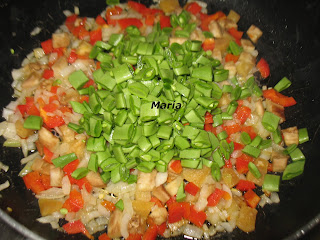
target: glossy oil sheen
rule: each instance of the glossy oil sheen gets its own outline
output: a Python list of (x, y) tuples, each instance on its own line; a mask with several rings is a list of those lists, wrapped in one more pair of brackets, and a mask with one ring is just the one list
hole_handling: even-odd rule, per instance
[[(273, 87), (283, 76), (287, 76), (293, 83), (291, 87), (282, 93), (292, 96), (299, 102), (296, 106), (286, 109), (286, 115), (289, 120), (283, 124), (283, 128), (295, 125), (308, 128), (311, 141), (303, 145), (302, 150), (307, 158), (305, 172), (301, 177), (289, 182), (282, 182), (280, 186), (280, 205), (268, 205), (264, 208), (259, 210), (255, 232), (248, 234), (242, 232), (237, 229), (231, 233), (223, 233), (218, 235), (213, 239), (296, 239), (319, 221), (320, 206), (319, 199), (320, 195), (319, 178), (320, 163), (319, 154), (320, 139), (319, 132), (320, 115), (319, 111), (320, 93), (320, 51), (319, 34), (320, 4), (317, 0), (301, 1), (267, 1), (247, 0), (241, 1), (219, 0), (207, 2), (210, 14), (220, 9), (227, 13), (229, 9), (233, 9), (241, 15), (239, 30), (246, 30), (253, 23), (263, 30), (263, 35), (257, 45), (259, 56), (263, 56), (270, 64), (271, 74), (269, 78), (261, 83)], [(20, 1), (0, 0), (0, 101), (1, 109), (11, 101), (12, 90), (10, 86), (12, 80), (10, 74), (12, 68), (18, 68), (23, 58), (34, 48), (40, 46), (40, 42), (51, 37), (51, 33), (63, 22), (65, 18), (62, 11), (66, 9), (73, 10), (73, 5), (79, 6), (81, 15), (94, 17), (105, 8), (105, 0), (50, 0), (36, 0)], [(11, 187), (1, 193), (0, 207), (3, 211), (0, 216), (21, 232), (33, 238), (20, 224), (25, 226), (37, 235), (47, 239), (87, 239), (81, 236), (71, 237), (59, 232), (51, 230), (50, 225), (37, 223), (35, 219), (40, 216), (36, 200), (32, 194), (24, 188), (23, 180), (17, 176), (21, 168), (19, 161), (22, 156), (20, 150), (0, 147), (0, 160), (11, 167), (8, 173), (0, 172), (0, 184), (9, 179)], [(30, 32), (37, 26), (43, 29), (37, 36), (31, 37)], [(5, 213), (8, 206), (13, 209), (9, 219)], [(15, 50), (14, 54), (10, 54), (10, 48)], [(145, 5), (149, 1), (142, 1)], [(1, 146), (4, 141), (1, 137)]]

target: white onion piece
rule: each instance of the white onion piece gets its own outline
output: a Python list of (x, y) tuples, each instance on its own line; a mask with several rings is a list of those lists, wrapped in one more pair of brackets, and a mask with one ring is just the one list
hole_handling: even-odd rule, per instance
[(44, 191), (43, 191), (36, 195), (36, 198), (41, 199), (56, 199), (63, 198), (65, 195), (62, 190), (63, 189), (54, 187), (49, 189), (48, 189)]
[(37, 141), (38, 139), (38, 134), (36, 134), (38, 133), (34, 134), (28, 137), (27, 139), (27, 143), (33, 143)]
[(5, 121), (3, 122), (1, 122), (0, 125), (0, 136), (2, 136), (6, 130), (7, 126), (7, 122)]
[(20, 163), (23, 164), (25, 164), (33, 160), (38, 157), (40, 158), (40, 156), (38, 152), (36, 152), (32, 154), (27, 157), (21, 159)]
[(1, 162), (0, 163), (0, 169), (1, 169), (6, 172), (9, 170), (9, 166), (6, 165)]
[(272, 192), (270, 196), (270, 200), (274, 203), (279, 203), (280, 201), (280, 199), (278, 193), (274, 192)]
[(108, 211), (105, 207), (100, 204), (98, 204), (98, 208), (97, 206), (98, 211), (100, 214), (101, 215), (109, 218), (110, 216), (110, 211)]
[(168, 172), (158, 172), (155, 179), (155, 183), (156, 187), (157, 187), (163, 184), (167, 181), (168, 176)]
[(237, 158), (241, 156), (242, 155), (242, 151), (240, 150), (237, 150), (233, 151), (233, 153), (231, 155), (232, 158)]
[(128, 224), (132, 216), (128, 213), (124, 213), (123, 217), (122, 215), (121, 224), (120, 231), (122, 236), (125, 238), (127, 238), (129, 235), (128, 228)]
[(228, 208), (231, 206), (233, 197), (232, 198), (232, 193), (229, 187), (224, 184), (222, 186), (222, 190), (223, 190), (229, 194), (231, 198), (228, 200), (226, 200), (225, 208), (227, 209)]
[(12, 77), (15, 81), (19, 81), (23, 78), (24, 74), (24, 72), (23, 68), (19, 68), (21, 69), (13, 69), (11, 73)]
[(62, 180), (62, 190), (65, 195), (69, 195), (71, 190), (71, 184), (69, 179), (67, 175), (63, 177)]
[(15, 113), (14, 112), (14, 111), (10, 109), (4, 108), (3, 110), (2, 117), (6, 119), (8, 121), (10, 115)]
[(28, 155), (28, 148), (27, 143), (25, 139), (21, 139), (20, 141), (22, 150), (24, 157), (27, 157)]
[(0, 184), (0, 191), (1, 191), (9, 187), (10, 185), (9, 181), (8, 180), (2, 184)]
[(198, 238), (198, 239), (202, 238), (203, 234), (203, 230), (193, 225), (187, 224), (184, 229), (183, 232), (186, 236), (187, 235), (191, 237)]

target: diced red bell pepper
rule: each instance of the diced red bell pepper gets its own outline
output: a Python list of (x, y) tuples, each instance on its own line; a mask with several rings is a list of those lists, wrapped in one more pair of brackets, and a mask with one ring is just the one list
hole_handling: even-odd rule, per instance
[(250, 206), (252, 208), (256, 208), (257, 204), (259, 203), (261, 198), (252, 190), (250, 188), (244, 195), (244, 197), (248, 206)]
[(71, 32), (74, 27), (74, 24), (78, 16), (79, 15), (74, 14), (72, 15), (67, 17), (65, 23), (65, 24), (68, 28), (70, 32)]
[(177, 202), (174, 202), (169, 205), (168, 206), (168, 223), (174, 223), (180, 221), (184, 216), (184, 209), (182, 204)]
[(252, 141), (257, 135), (253, 127), (251, 126), (242, 126), (241, 131), (244, 132), (248, 133)]
[(51, 103), (55, 101), (59, 101), (59, 99), (57, 95), (56, 95), (49, 97), (49, 103)]
[(63, 106), (58, 109), (63, 113), (67, 113), (66, 112), (72, 113), (72, 109), (66, 106)]
[(105, 25), (106, 23), (106, 22), (101, 15), (98, 15), (95, 20), (98, 25)]
[(166, 27), (171, 27), (170, 17), (168, 16), (161, 15), (160, 18), (160, 25), (161, 29), (165, 28)]
[(86, 95), (82, 96), (81, 95), (80, 102), (81, 103), (84, 101), (86, 101), (88, 104), (89, 100), (89, 96), (84, 96)]
[(32, 105), (31, 107), (27, 109), (27, 114), (29, 115), (40, 116), (40, 113), (38, 109), (35, 105)]
[(240, 157), (236, 159), (236, 168), (237, 172), (241, 174), (246, 173), (247, 173), (249, 169), (248, 170), (248, 165), (250, 161), (244, 159)]
[(64, 55), (65, 48), (61, 47), (62, 48), (54, 48), (52, 51), (52, 53), (57, 53), (58, 57), (58, 58)]
[(205, 115), (205, 124), (212, 124), (213, 122), (213, 116), (210, 112), (206, 112)]
[(66, 224), (65, 223), (62, 227), (68, 234), (72, 234), (83, 233), (85, 235), (90, 239), (94, 239), (93, 236), (90, 235), (88, 231), (85, 227), (81, 220), (75, 220), (77, 221), (70, 222)]
[(99, 28), (90, 32), (90, 41), (91, 45), (94, 45), (97, 41), (101, 41), (102, 39), (102, 32), (101, 28)]
[(227, 126), (223, 125), (223, 129), (228, 133), (226, 134), (230, 135), (241, 131), (241, 126), (238, 124), (233, 124), (235, 125), (231, 125)]
[(105, 233), (101, 234), (98, 238), (98, 240), (111, 240), (109, 236), (108, 237), (107, 233)]
[(153, 26), (154, 25), (155, 15), (153, 14), (149, 14), (145, 15), (145, 24), (149, 26)]
[(18, 105), (17, 108), (20, 112), (23, 117), (24, 117), (25, 113), (26, 115), (27, 110), (27, 106), (25, 105)]
[(208, 132), (212, 132), (213, 128), (212, 122), (211, 124), (204, 124), (204, 130)]
[(214, 38), (208, 38), (202, 43), (202, 47), (204, 51), (213, 50), (215, 46), (215, 42)]
[(50, 92), (56, 94), (59, 87), (60, 86), (51, 86)]
[(186, 10), (194, 15), (198, 14), (201, 10), (202, 8), (198, 3), (194, 2), (193, 2), (189, 4), (188, 5), (186, 9)]
[(226, 18), (226, 15), (221, 11), (219, 11), (211, 15), (201, 15), (202, 21), (200, 25), (201, 29), (204, 31), (209, 31), (208, 24), (209, 26), (209, 24), (212, 20), (216, 20)]
[(42, 179), (43, 179), (39, 172), (35, 171), (33, 171), (24, 176), (23, 179), (27, 189), (29, 189), (36, 194), (37, 194), (47, 189), (46, 188), (43, 184), (42, 181)]
[(45, 69), (43, 73), (43, 78), (48, 79), (55, 77), (54, 76), (54, 71), (51, 69)]
[(159, 207), (163, 207), (163, 205), (159, 199), (153, 196), (152, 195), (150, 202), (154, 202), (156, 206), (157, 205)]
[(194, 208), (194, 206), (191, 206), (190, 211), (189, 219), (188, 220), (194, 224), (199, 227), (203, 227), (202, 226), (204, 223), (206, 219), (206, 217), (207, 217), (205, 212), (203, 211), (196, 211)]
[(224, 191), (218, 188), (215, 188), (215, 191), (207, 198), (208, 204), (206, 205), (211, 206), (216, 206), (219, 202), (223, 196), (224, 192)]
[(174, 160), (170, 165), (170, 169), (176, 173), (179, 174), (181, 173), (183, 169), (182, 168), (181, 161), (179, 160)]
[(280, 93), (273, 89), (263, 90), (263, 96), (268, 99), (275, 103), (276, 103), (284, 107), (287, 107), (295, 105), (296, 103), (295, 99), (292, 97), (288, 97)]
[(235, 63), (238, 61), (239, 57), (240, 56), (236, 56), (230, 53), (228, 53), (225, 58), (226, 63), (227, 62), (229, 62), (233, 61)]
[(198, 192), (200, 189), (198, 186), (191, 182), (189, 182), (185, 187), (185, 191), (192, 195), (193, 196), (195, 196)]
[(254, 183), (250, 181), (246, 180), (240, 179), (237, 185), (236, 186), (237, 189), (241, 191), (248, 191), (250, 189), (255, 189), (256, 187)]
[(242, 150), (244, 147), (245, 146), (241, 144), (236, 142), (233, 142), (234, 146), (234, 151), (238, 150)]
[(236, 39), (241, 39), (243, 35), (243, 32), (239, 31), (235, 28), (231, 28), (229, 29), (228, 30), (228, 31), (230, 34), (231, 35)]
[(65, 123), (62, 117), (57, 115), (55, 116), (47, 116), (47, 117), (43, 119), (45, 124), (46, 124), (47, 127), (52, 128), (58, 127), (64, 125)]
[(53, 46), (52, 39), (48, 39), (48, 40), (41, 42), (41, 46), (43, 50), (45, 53), (46, 54), (48, 54), (52, 52), (53, 48)]
[(41, 175), (41, 181), (45, 189), (46, 190), (50, 188), (51, 188), (50, 181), (50, 175), (42, 174)]
[(129, 26), (137, 26), (135, 27), (139, 28), (143, 26), (143, 24), (140, 19), (136, 18), (122, 18), (124, 19), (119, 19), (118, 22), (121, 28), (121, 29), (125, 29)]
[(141, 240), (142, 238), (142, 234), (136, 233), (130, 233), (128, 237), (128, 238), (125, 239), (127, 240)]
[(83, 88), (87, 88), (91, 86), (94, 86), (95, 83), (94, 80), (90, 79), (89, 80), (83, 87)]
[(251, 113), (251, 109), (249, 107), (245, 106), (241, 106), (239, 107), (238, 105), (236, 112), (235, 111), (236, 117), (241, 123), (242, 124), (244, 124), (249, 117), (250, 117)]
[(77, 159), (69, 163), (63, 167), (63, 171), (68, 175), (70, 175), (76, 170), (78, 165), (79, 165), (80, 161)]
[(162, 223), (161, 225), (157, 225), (157, 234), (163, 236), (164, 233), (167, 228), (166, 222)]
[(176, 203), (176, 196), (173, 196), (166, 202), (167, 206), (168, 206), (174, 203), (175, 201)]
[(229, 160), (225, 160), (225, 165), (222, 167), (227, 168), (232, 168), (233, 167), (230, 159)]
[(142, 240), (155, 240), (157, 236), (157, 227), (154, 223), (153, 225), (149, 226), (145, 233), (144, 234), (142, 238)]
[(263, 78), (267, 78), (270, 74), (270, 70), (269, 65), (265, 59), (263, 58), (262, 57), (258, 63), (257, 62), (257, 67)]
[(78, 56), (75, 51), (76, 50), (72, 49), (68, 58), (68, 62), (71, 64), (75, 62), (77, 60)]
[(53, 103), (50, 103), (46, 105), (42, 108), (45, 112), (53, 112), (58, 109), (58, 106), (57, 105)]
[(104, 199), (101, 203), (101, 205), (105, 207), (105, 208), (111, 212), (115, 210), (116, 209), (115, 204), (109, 201), (105, 200)]
[(43, 158), (46, 162), (51, 163), (52, 163), (52, 158), (54, 154), (49, 149), (44, 146), (43, 147), (44, 156)]
[(77, 212), (81, 209), (82, 209), (84, 205), (84, 201), (82, 197), (81, 193), (76, 190), (72, 190), (70, 193), (69, 197), (65, 202), (63, 205), (63, 208), (65, 208), (69, 211), (67, 212)]
[(106, 14), (106, 18), (109, 25), (111, 25), (115, 26), (117, 22), (117, 20), (112, 19), (111, 16), (117, 15), (121, 14), (122, 10), (123, 9), (117, 6), (116, 6), (112, 8), (107, 8)]
[(272, 172), (273, 171), (273, 167), (272, 163), (269, 163), (268, 161), (268, 165), (267, 170), (268, 172)]
[(128, 6), (134, 10), (142, 14), (144, 14), (147, 8), (145, 5), (134, 1), (128, 1)]

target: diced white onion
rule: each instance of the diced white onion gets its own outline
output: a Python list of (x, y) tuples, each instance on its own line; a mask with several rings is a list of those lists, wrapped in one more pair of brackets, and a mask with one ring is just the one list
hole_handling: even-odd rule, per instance
[(33, 160), (38, 157), (40, 158), (40, 156), (38, 152), (36, 152), (24, 158), (22, 158), (20, 162), (22, 163), (20, 164), (26, 164), (28, 162)]
[(66, 17), (68, 17), (74, 14), (72, 12), (68, 10), (64, 10), (63, 13)]
[(74, 6), (74, 12), (76, 15), (80, 15), (80, 11), (78, 6)]
[(183, 231), (184, 234), (191, 237), (198, 238), (198, 239), (202, 238), (203, 234), (203, 230), (193, 225), (187, 224)]
[(270, 199), (273, 203), (279, 203), (280, 201), (280, 199), (278, 193), (274, 192), (271, 192)]
[(6, 165), (1, 162), (0, 163), (0, 169), (1, 169), (6, 172), (9, 170), (9, 166)]
[(22, 150), (24, 157), (27, 157), (28, 155), (28, 148), (27, 143), (25, 139), (21, 139), (21, 142), (20, 140)]
[(225, 209), (226, 207), (226, 209), (230, 207), (232, 203), (232, 193), (229, 187), (224, 184), (222, 186), (222, 190), (223, 190), (229, 194), (231, 198), (228, 200), (226, 200)]
[(15, 113), (13, 112), (15, 111), (5, 108), (3, 110), (2, 117), (6, 119), (8, 121), (10, 115)]
[(48, 189), (44, 191), (43, 191), (36, 195), (36, 198), (41, 199), (56, 199), (63, 198), (65, 195), (62, 190), (63, 189), (54, 187), (49, 189)]
[(19, 81), (23, 78), (24, 74), (23, 68), (19, 68), (21, 69), (13, 69), (11, 73), (12, 77), (15, 81)]
[(128, 213), (124, 213), (123, 217), (122, 215), (121, 224), (120, 231), (122, 236), (125, 238), (127, 238), (129, 235), (128, 228), (128, 224), (132, 216)]
[(163, 184), (167, 181), (168, 176), (168, 172), (158, 172), (156, 176), (155, 183), (156, 187), (157, 187)]
[(0, 191), (1, 191), (9, 187), (10, 185), (9, 181), (8, 180), (2, 184), (0, 184)]

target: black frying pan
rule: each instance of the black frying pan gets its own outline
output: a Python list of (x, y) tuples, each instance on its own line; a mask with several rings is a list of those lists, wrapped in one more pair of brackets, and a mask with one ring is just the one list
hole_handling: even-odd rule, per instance
[[(320, 167), (319, 152), (320, 140), (319, 131), (320, 115), (319, 106), (320, 96), (319, 92), (320, 82), (320, 38), (319, 33), (320, 5), (317, 0), (299, 1), (285, 1), (267, 0), (263, 1), (251, 0), (236, 1), (228, 0), (208, 1), (208, 8), (211, 13), (221, 9), (227, 14), (229, 9), (233, 9), (242, 15), (239, 24), (240, 29), (245, 30), (254, 22), (264, 33), (257, 46), (259, 56), (263, 56), (270, 64), (271, 72), (270, 77), (261, 83), (273, 86), (285, 75), (294, 83), (284, 94), (293, 96), (299, 104), (286, 110), (286, 114), (289, 120), (283, 124), (283, 127), (295, 126), (308, 128), (311, 141), (303, 145), (302, 149), (306, 156), (307, 160), (304, 174), (293, 181), (282, 182), (280, 188), (280, 205), (268, 205), (259, 211), (257, 218), (256, 231), (249, 234), (244, 233), (237, 229), (231, 234), (221, 233), (214, 239), (296, 239), (302, 236), (320, 221), (320, 199), (319, 175)], [(10, 74), (12, 68), (18, 68), (23, 58), (34, 48), (39, 46), (40, 42), (51, 37), (51, 33), (64, 21), (63, 9), (73, 10), (73, 5), (79, 6), (81, 15), (94, 17), (105, 8), (105, 0), (59, 0), (55, 1), (39, 0), (18, 1), (14, 0), (0, 0), (1, 19), (0, 24), (0, 101), (1, 109), (11, 101), (12, 90), (10, 86), (12, 80)], [(22, 156), (19, 149), (0, 148), (0, 160), (11, 167), (7, 174), (0, 172), (0, 182), (10, 181), (10, 188), (1, 192), (0, 205), (0, 217), (7, 223), (30, 238), (42, 237), (46, 239), (86, 239), (82, 236), (69, 236), (51, 229), (48, 224), (40, 224), (34, 220), (40, 216), (36, 200), (30, 192), (25, 189), (22, 179), (17, 175), (21, 168), (19, 161)], [(36, 25), (42, 28), (41, 34), (31, 38), (30, 33)], [(6, 207), (10, 207), (14, 210), (9, 214)], [(10, 54), (10, 48), (15, 50), (14, 54)]]

